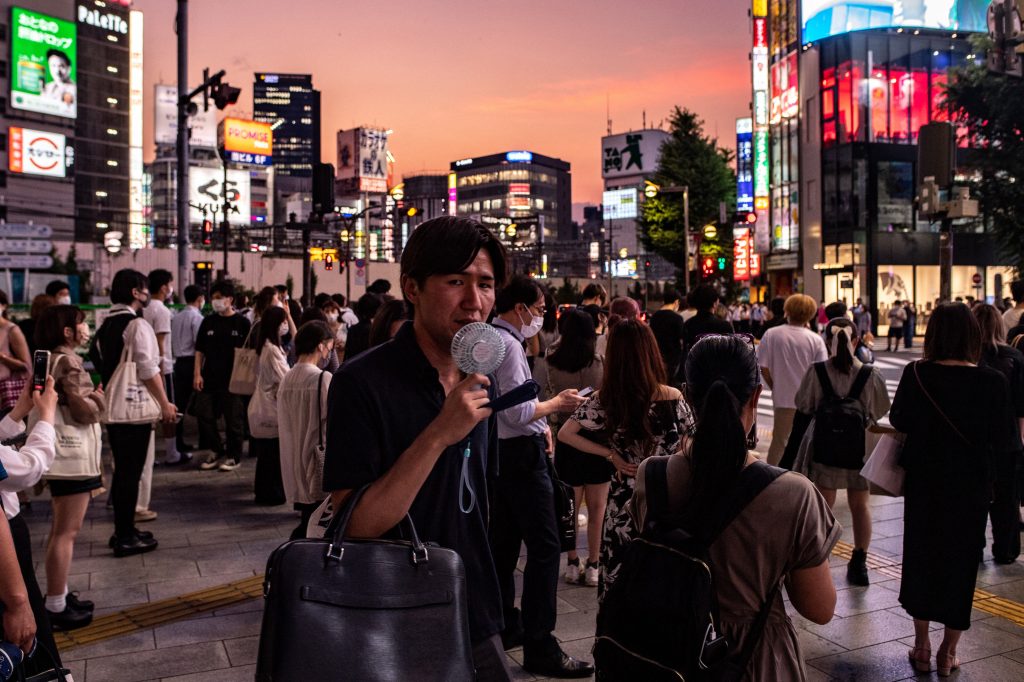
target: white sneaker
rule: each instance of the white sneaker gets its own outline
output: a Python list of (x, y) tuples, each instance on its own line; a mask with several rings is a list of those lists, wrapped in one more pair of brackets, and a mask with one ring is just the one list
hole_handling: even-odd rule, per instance
[(223, 458), (219, 458), (216, 454), (212, 453), (207, 456), (205, 460), (200, 463), (199, 469), (204, 470), (211, 470), (216, 469), (225, 461)]
[(599, 578), (599, 568), (598, 564), (592, 564), (588, 561), (584, 570), (584, 584), (587, 586), (594, 587), (598, 586)]
[(232, 471), (240, 467), (240, 462), (234, 459), (228, 458), (218, 467), (220, 471), (227, 472)]
[(568, 562), (565, 569), (564, 578), (566, 583), (574, 585), (579, 584), (583, 573), (580, 566), (579, 557), (576, 560)]

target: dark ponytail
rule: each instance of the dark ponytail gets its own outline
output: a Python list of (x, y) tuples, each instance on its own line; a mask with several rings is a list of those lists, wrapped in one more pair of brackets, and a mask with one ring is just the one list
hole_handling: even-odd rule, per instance
[(835, 318), (829, 322), (826, 328), (826, 343), (831, 353), (831, 346), (835, 338), (837, 346), (836, 350), (830, 361), (834, 368), (847, 375), (852, 369), (854, 357), (850, 349), (850, 342), (858, 337), (856, 328), (848, 318)]
[(754, 352), (745, 342), (733, 336), (710, 336), (700, 340), (689, 352), (686, 363), (686, 398), (696, 414), (696, 431), (692, 439), (691, 456), (694, 474), (692, 512), (699, 515), (718, 500), (741, 472), (747, 455), (746, 434), (741, 418), (743, 408), (760, 384), (760, 374)]

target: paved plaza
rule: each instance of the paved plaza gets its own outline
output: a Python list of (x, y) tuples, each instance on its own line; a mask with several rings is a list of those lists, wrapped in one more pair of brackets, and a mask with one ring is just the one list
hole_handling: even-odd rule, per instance
[[(160, 518), (144, 526), (161, 541), (157, 552), (115, 560), (106, 544), (112, 532), (112, 515), (102, 496), (93, 501), (76, 548), (69, 588), (96, 602), (97, 627), (107, 622), (102, 638), (77, 646), (65, 641), (61, 651), (77, 682), (164, 680), (199, 682), (251, 681), (254, 677), (262, 604), (257, 587), (269, 553), (286, 539), (297, 522), (297, 515), (285, 507), (256, 507), (251, 500), (255, 460), (247, 458), (236, 472), (202, 472), (192, 468), (156, 467), (152, 507)], [(852, 680), (879, 681), (928, 678), (927, 674), (914, 675), (906, 657), (913, 640), (913, 623), (898, 604), (900, 554), (902, 550), (902, 499), (873, 496), (874, 535), (869, 560), (871, 587), (849, 587), (845, 580), (845, 564), (853, 538), (849, 514), (841, 493), (836, 514), (844, 526), (842, 540), (831, 560), (838, 594), (835, 619), (827, 625), (815, 625), (794, 614), (810, 680)], [(979, 572), (974, 623), (958, 647), (963, 666), (951, 679), (991, 682), (1024, 680), (1024, 589), (1024, 561), (1006, 567), (994, 564), (988, 551)], [(596, 612), (596, 589), (560, 584), (557, 634), (568, 654), (589, 660)], [(42, 559), (49, 522), (49, 504), (44, 493), (25, 513), (33, 534), (37, 570), (43, 583)], [(880, 364), (893, 392), (902, 366), (913, 354), (880, 357)], [(763, 451), (771, 414), (769, 401), (759, 411)], [(170, 609), (166, 599), (200, 593)], [(538, 679), (513, 665), (515, 679)], [(90, 640), (88, 629), (71, 633), (77, 639)], [(521, 660), (521, 649), (509, 652), (514, 661)], [(934, 634), (933, 649), (937, 647), (941, 635)]]

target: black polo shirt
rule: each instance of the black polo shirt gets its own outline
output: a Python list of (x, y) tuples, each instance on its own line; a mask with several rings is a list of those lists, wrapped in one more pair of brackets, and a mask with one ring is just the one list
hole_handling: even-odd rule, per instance
[[(345, 363), (334, 375), (329, 393), (323, 490), (357, 489), (380, 478), (440, 412), (446, 396), (437, 371), (429, 362), (416, 341), (412, 321), (403, 324), (395, 338)], [(410, 514), (421, 539), (454, 550), (462, 557), (466, 573), (471, 637), (475, 643), (500, 631), (503, 627), (499, 587), (488, 540), (488, 476), (497, 466), (497, 430), (494, 416), (478, 425), (471, 433), (470, 477), (478, 502), (470, 514), (461, 513), (459, 499), (464, 442), (445, 449), (411, 505)]]

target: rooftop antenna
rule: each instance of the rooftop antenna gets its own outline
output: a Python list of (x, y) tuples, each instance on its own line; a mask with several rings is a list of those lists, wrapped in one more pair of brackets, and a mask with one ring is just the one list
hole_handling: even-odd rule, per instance
[(642, 112), (642, 129), (646, 129), (646, 112), (644, 109)]
[(607, 134), (610, 135), (612, 134), (612, 121), (610, 113), (610, 94), (606, 93), (606, 110), (607, 130)]

